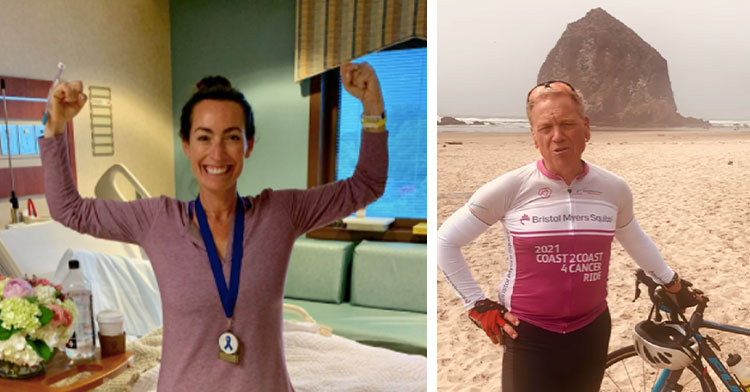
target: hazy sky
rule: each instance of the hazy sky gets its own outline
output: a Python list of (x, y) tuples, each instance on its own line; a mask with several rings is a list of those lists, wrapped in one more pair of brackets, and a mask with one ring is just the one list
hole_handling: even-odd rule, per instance
[(525, 95), (535, 83), (538, 72), (549, 51), (553, 48), (568, 24), (583, 17), (590, 9), (600, 7), (632, 29), (667, 60), (671, 83), (678, 111), (682, 115), (710, 119), (750, 119), (750, 0), (720, 0), (716, 1), (694, 0), (602, 0), (598, 1), (576, 0), (570, 1), (440, 0), (436, 2), (438, 20), (437, 35), (438, 115), (488, 115), (525, 116)]

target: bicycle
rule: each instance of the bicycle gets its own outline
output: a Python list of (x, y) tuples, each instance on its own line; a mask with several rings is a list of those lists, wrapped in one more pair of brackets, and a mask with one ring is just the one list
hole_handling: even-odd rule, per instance
[(704, 312), (709, 301), (708, 297), (703, 294), (703, 301), (698, 304), (688, 320), (683, 312), (672, 310), (677, 308), (671, 300), (664, 294), (662, 287), (639, 269), (636, 273), (636, 289), (635, 300), (641, 295), (640, 284), (646, 285), (652, 305), (648, 320), (660, 322), (664, 312), (673, 322), (679, 322), (689, 336), (694, 337), (699, 347), (698, 355), (688, 367), (679, 370), (657, 369), (646, 363), (637, 353), (634, 345), (623, 347), (608, 354), (604, 379), (602, 383), (602, 391), (619, 391), (683, 392), (692, 391), (717, 392), (717, 387), (708, 373), (708, 367), (704, 365), (704, 359), (728, 391), (735, 392), (745, 391), (738, 381), (728, 370), (712, 349), (721, 350), (716, 341), (709, 336), (701, 334), (700, 329), (713, 329), (730, 333), (750, 336), (750, 329), (713, 322), (704, 319)]

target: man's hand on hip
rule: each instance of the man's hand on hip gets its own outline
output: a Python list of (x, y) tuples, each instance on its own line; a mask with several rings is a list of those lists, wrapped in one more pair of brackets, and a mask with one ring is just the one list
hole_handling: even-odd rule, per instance
[(504, 344), (504, 334), (506, 334), (515, 340), (517, 333), (513, 327), (519, 325), (519, 320), (498, 303), (488, 299), (484, 299), (476, 302), (474, 307), (468, 313), (469, 318), (480, 328), (484, 330), (487, 335), (494, 344)]

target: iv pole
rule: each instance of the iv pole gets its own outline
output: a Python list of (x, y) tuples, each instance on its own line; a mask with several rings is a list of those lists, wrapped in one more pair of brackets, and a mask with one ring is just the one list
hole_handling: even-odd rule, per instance
[(2, 97), (4, 113), (4, 119), (6, 131), (8, 150), (8, 160), (11, 183), (11, 196), (10, 200), (11, 204), (11, 223), (19, 223), (19, 204), (15, 192), (15, 187), (11, 155), (11, 148), (10, 129), (8, 124), (7, 105), (5, 86), (5, 79), (0, 79), (0, 88), (2, 92)]

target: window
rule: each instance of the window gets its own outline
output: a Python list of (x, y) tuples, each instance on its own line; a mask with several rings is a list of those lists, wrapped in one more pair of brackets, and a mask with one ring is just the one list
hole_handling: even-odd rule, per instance
[[(368, 62), (377, 72), (386, 105), (387, 122), (386, 126), (389, 132), (389, 169), (387, 186), (384, 195), (374, 203), (367, 207), (367, 216), (418, 218), (426, 219), (427, 182), (426, 137), (427, 125), (426, 94), (427, 80), (426, 76), (427, 64), (426, 47), (372, 53), (353, 60), (353, 62)], [(352, 176), (358, 157), (361, 130), (360, 119), (363, 110), (360, 102), (344, 90), (339, 80), (339, 118), (337, 130), (336, 173), (336, 180)]]
[[(0, 107), (0, 198), (10, 197), (11, 191), (11, 178), (8, 162), (8, 151), (11, 155), (16, 195), (20, 197), (31, 195), (44, 194), (43, 172), (39, 155), (37, 139), (44, 134), (41, 124), (41, 118), (46, 106), (46, 100), (52, 81), (0, 76), (6, 83), (7, 107), (7, 118), (10, 131), (10, 142), (6, 134), (5, 114), (2, 110), (2, 102)], [(73, 126), (72, 121), (67, 124), (68, 149), (75, 182), (76, 166), (73, 135)]]
[(37, 138), (43, 136), (44, 132), (44, 128), (39, 121), (37, 123), (29, 122), (20, 123), (15, 121), (9, 122), (8, 127), (11, 129), (7, 133), (5, 123), (0, 124), (0, 143), (2, 154), (7, 159), (9, 143), (8, 142), (8, 134), (10, 135), (10, 153), (12, 156), (23, 155), (27, 156), (39, 154), (39, 150)]
[[(338, 221), (327, 227), (314, 230), (306, 234), (310, 238), (346, 240), (350, 241), (363, 239), (408, 242), (426, 242), (426, 236), (413, 234), (412, 226), (426, 220), (427, 185), (426, 180), (426, 134), (427, 130), (426, 101), (426, 41), (419, 39), (413, 39), (388, 50), (367, 55), (355, 60), (369, 62), (377, 70), (386, 103), (387, 128), (389, 132), (389, 176), (385, 195), (367, 208), (367, 216), (396, 216), (396, 221), (386, 233), (346, 231)], [(309, 79), (310, 109), (308, 163), (308, 188), (351, 176), (358, 156), (361, 128), (359, 116), (362, 112), (361, 104), (342, 90), (338, 68)]]

